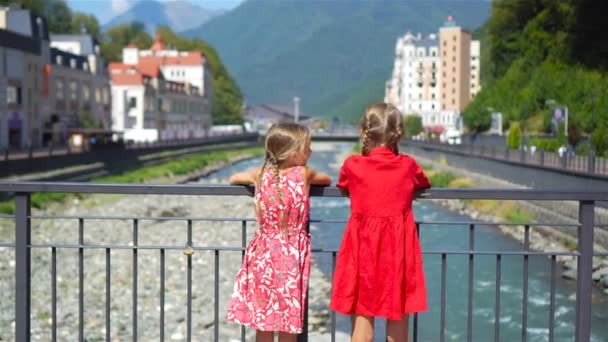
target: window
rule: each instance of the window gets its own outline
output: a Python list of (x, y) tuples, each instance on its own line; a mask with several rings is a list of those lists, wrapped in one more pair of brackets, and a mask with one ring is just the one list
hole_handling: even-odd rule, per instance
[(55, 91), (56, 91), (55, 95), (58, 100), (63, 100), (64, 98), (64, 83), (61, 79), (57, 79), (55, 83)]
[(456, 68), (454, 66), (453, 68), (453, 72), (455, 73), (456, 72)]
[(452, 104), (455, 105), (455, 99), (452, 99)]
[(435, 94), (433, 93), (432, 95), (432, 99), (435, 99)]
[(130, 97), (129, 100), (129, 109), (132, 109), (137, 107), (137, 98), (135, 97)]
[(103, 100), (103, 104), (109, 104), (109, 89), (106, 87), (104, 87), (102, 92)]
[(12, 104), (21, 104), (21, 88), (16, 86), (9, 85), (6, 89), (6, 98), (7, 104), (11, 105)]
[(74, 69), (76, 68), (76, 61), (75, 59), (71, 59), (70, 62), (70, 67)]
[(60, 55), (56, 56), (56, 63), (60, 65), (61, 65), (63, 61), (62, 60), (62, 56), (58, 56)]
[(83, 100), (86, 102), (89, 102), (90, 100), (90, 89), (89, 85), (84, 85), (82, 89)]
[(76, 81), (71, 81), (70, 84), (70, 88), (71, 100), (76, 101), (78, 100), (78, 92), (77, 85)]
[(434, 111), (435, 107), (435, 104), (432, 104), (432, 108)]
[(97, 103), (101, 103), (101, 89), (99, 88), (95, 88), (95, 102)]

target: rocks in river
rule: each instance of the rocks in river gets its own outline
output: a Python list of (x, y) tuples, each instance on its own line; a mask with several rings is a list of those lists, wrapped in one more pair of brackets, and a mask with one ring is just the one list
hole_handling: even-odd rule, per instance
[(562, 272), (562, 277), (566, 279), (575, 280), (577, 275), (576, 270), (572, 269), (569, 269)]

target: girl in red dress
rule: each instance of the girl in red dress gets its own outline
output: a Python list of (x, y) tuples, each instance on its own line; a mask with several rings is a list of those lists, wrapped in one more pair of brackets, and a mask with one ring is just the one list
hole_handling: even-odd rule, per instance
[(238, 273), (228, 311), (228, 320), (242, 324), (256, 329), (256, 341), (273, 341), (274, 332), (279, 332), (279, 341), (296, 341), (296, 334), (302, 332), (304, 314), (310, 267), (310, 237), (306, 229), (309, 215), (309, 184), (330, 185), (331, 179), (326, 175), (305, 166), (311, 154), (310, 145), (311, 141), (309, 131), (304, 127), (291, 123), (279, 123), (272, 126), (267, 133), (265, 144), (266, 156), (263, 166), (259, 169), (234, 174), (230, 179), (230, 184), (256, 185), (254, 198), (256, 216), (260, 227), (247, 247), (241, 269)]
[(368, 107), (361, 123), (362, 155), (354, 155), (345, 160), (341, 168), (337, 186), (350, 197), (351, 214), (346, 227), (337, 259), (330, 308), (338, 312), (352, 315), (352, 341), (373, 341), (374, 317), (383, 317), (387, 319), (387, 341), (408, 341), (409, 314), (427, 310), (426, 291), (421, 252), (412, 207), (415, 192), (432, 186), (414, 158), (398, 153), (398, 145), (403, 133), (402, 114), (394, 106), (381, 103)]

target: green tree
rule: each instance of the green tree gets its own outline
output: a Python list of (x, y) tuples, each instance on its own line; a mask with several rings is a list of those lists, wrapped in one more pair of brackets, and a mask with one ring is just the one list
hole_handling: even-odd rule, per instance
[(116, 26), (107, 30), (105, 35), (106, 39), (102, 40), (101, 49), (103, 57), (109, 62), (118, 62), (122, 60), (122, 49), (126, 46), (132, 43), (141, 49), (148, 49), (154, 42), (151, 36), (146, 32), (144, 23), (135, 21), (130, 23)]
[(48, 22), (49, 31), (53, 33), (70, 33), (71, 31), (72, 13), (68, 5), (62, 0), (49, 0), (45, 2), (44, 15)]
[(422, 119), (420, 116), (414, 114), (412, 115), (406, 115), (404, 118), (405, 133), (405, 137), (409, 139), (423, 132), (423, 128)]
[(521, 130), (520, 123), (518, 122), (511, 122), (508, 133), (507, 138), (507, 144), (509, 148), (515, 149), (519, 148), (521, 141)]
[(591, 137), (591, 140), (595, 149), (597, 156), (604, 156), (608, 157), (608, 130), (603, 124), (599, 124), (601, 125), (597, 128), (596, 128)]
[(84, 13), (78, 12), (73, 12), (71, 20), (71, 27), (70, 31), (75, 34), (80, 34), (83, 27), (87, 33), (98, 39), (102, 38), (99, 24), (96, 17), (93, 15), (89, 15)]
[(78, 124), (80, 128), (83, 128), (94, 129), (99, 128), (103, 128), (103, 126), (102, 122), (96, 119), (91, 112), (87, 111), (81, 111), (77, 113)]

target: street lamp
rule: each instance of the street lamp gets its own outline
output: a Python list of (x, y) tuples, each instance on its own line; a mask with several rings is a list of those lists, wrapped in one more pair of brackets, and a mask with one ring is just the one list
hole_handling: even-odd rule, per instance
[(294, 104), (294, 122), (297, 123), (298, 123), (299, 119), (299, 106), (300, 98), (296, 96), (296, 97), (293, 98)]
[[(568, 107), (566, 106), (564, 106), (565, 116), (565, 124), (564, 131), (566, 138), (568, 135)], [(548, 99), (545, 101), (545, 105), (560, 106), (554, 99)]]

